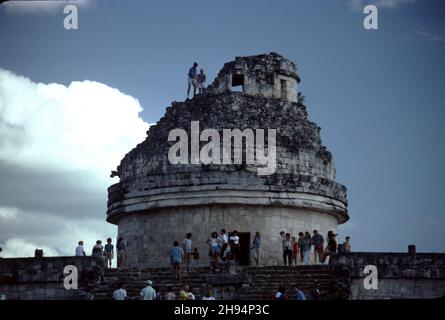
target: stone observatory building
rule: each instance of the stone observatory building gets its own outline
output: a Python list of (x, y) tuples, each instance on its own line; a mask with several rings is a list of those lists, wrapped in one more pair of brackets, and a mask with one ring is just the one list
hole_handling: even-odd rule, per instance
[[(175, 239), (181, 243), (188, 231), (192, 233), (193, 247), (198, 248), (201, 255), (201, 265), (207, 265), (209, 247), (206, 243), (211, 232), (224, 228), (229, 232), (237, 230), (240, 237), (242, 266), (252, 264), (252, 253), (250, 249), (255, 232), (260, 232), (262, 241), (262, 265), (283, 264), (280, 231), (285, 231), (296, 237), (299, 232), (317, 230), (326, 237), (327, 232), (348, 220), (346, 188), (335, 181), (335, 168), (331, 154), (321, 143), (319, 126), (309, 120), (305, 105), (298, 101), (297, 86), (300, 80), (294, 63), (275, 53), (254, 56), (239, 57), (225, 64), (214, 81), (203, 93), (183, 102), (173, 102), (159, 121), (148, 130), (146, 139), (125, 155), (117, 169), (112, 175), (118, 175), (121, 181), (109, 187), (107, 221), (118, 226), (118, 237), (123, 237), (127, 246), (126, 267), (170, 266), (169, 252)], [(179, 149), (182, 159), (179, 163), (172, 162), (168, 155), (181, 138), (180, 134), (169, 140), (171, 133), (180, 131), (188, 143), (184, 149)], [(225, 135), (236, 130), (242, 133), (241, 161), (235, 159), (234, 153), (238, 150), (235, 143), (227, 150), (225, 143), (237, 140)], [(256, 161), (262, 146), (265, 154), (276, 156), (270, 172), (260, 173), (259, 169), (265, 166), (264, 162)], [(210, 140), (219, 148), (213, 148), (209, 154), (216, 160), (210, 163), (203, 161), (203, 151)], [(255, 156), (254, 163), (247, 161), (253, 149)]]

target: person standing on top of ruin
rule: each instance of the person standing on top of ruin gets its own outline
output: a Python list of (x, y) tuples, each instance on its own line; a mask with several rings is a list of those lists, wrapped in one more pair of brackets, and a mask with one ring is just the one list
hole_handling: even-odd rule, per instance
[(102, 257), (104, 256), (102, 242), (101, 240), (97, 240), (95, 246), (93, 246), (92, 252), (92, 256), (97, 257)]
[(324, 239), (322, 235), (318, 233), (318, 231), (317, 230), (313, 230), (312, 243), (314, 246), (314, 263), (317, 263), (317, 259), (319, 264), (322, 260), (323, 250)]
[(86, 254), (84, 250), (83, 243), (83, 241), (79, 241), (75, 251), (75, 256), (86, 256)]
[(350, 237), (348, 235), (345, 239), (345, 242), (343, 244), (343, 252), (346, 253), (350, 253), (351, 251)]
[(292, 237), (291, 243), (292, 257), (292, 262), (296, 267), (297, 265), (298, 247), (298, 243), (295, 237)]
[(117, 251), (117, 268), (123, 268), (125, 264), (125, 260), (126, 254), (125, 250), (126, 250), (124, 241), (122, 237), (121, 236), (118, 240), (116, 247)]
[(172, 268), (173, 268), (173, 272), (176, 273), (176, 277), (179, 278), (180, 266), (180, 265), (183, 261), (184, 257), (184, 253), (183, 249), (179, 247), (179, 242), (174, 240), (173, 247), (170, 252), (170, 256)]
[(261, 251), (260, 253), (261, 247), (261, 237), (259, 232), (257, 231), (253, 240), (253, 243), (251, 249), (252, 249), (254, 254), (253, 255), (256, 266), (259, 266), (260, 264), (260, 259)]
[(190, 271), (190, 266), (192, 251), (192, 242), (191, 237), (192, 239), (192, 232), (191, 234), (190, 232), (186, 234), (186, 238), (183, 241), (184, 261), (185, 259), (186, 268), (187, 272)]
[(292, 262), (292, 250), (291, 237), (289, 233), (286, 233), (285, 235), (285, 239), (283, 244), (284, 246), (283, 251), (283, 255), (284, 265), (288, 265), (290, 266)]
[(197, 69), (198, 65), (195, 61), (193, 65), (189, 70), (188, 73), (188, 81), (187, 98), (189, 98), (191, 85), (192, 87), (193, 85), (193, 97), (196, 93), (197, 86), (198, 84), (197, 79), (198, 73)]
[(212, 266), (217, 260), (217, 258), (219, 254), (220, 248), (218, 242), (218, 236), (217, 232), (212, 232), (209, 240), (207, 240), (207, 243), (210, 247), (209, 255), (212, 259), (211, 264), (212, 262)]
[(311, 249), (312, 243), (312, 239), (309, 232), (307, 231), (306, 231), (302, 242), (303, 250), (303, 262), (306, 266), (307, 265), (309, 264)]
[(205, 74), (203, 69), (200, 69), (200, 72), (197, 77), (198, 90), (199, 94), (202, 94), (204, 90), (205, 86), (206, 78), (206, 74)]
[(113, 239), (109, 238), (107, 240), (107, 243), (104, 248), (104, 251), (106, 259), (107, 267), (110, 268), (112, 267), (112, 261), (114, 257), (114, 246), (111, 244)]

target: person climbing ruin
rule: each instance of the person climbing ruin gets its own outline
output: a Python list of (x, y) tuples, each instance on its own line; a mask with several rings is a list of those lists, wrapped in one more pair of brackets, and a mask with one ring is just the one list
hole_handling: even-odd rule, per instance
[(170, 256), (171, 264), (173, 271), (176, 275), (177, 278), (179, 278), (180, 266), (183, 261), (184, 257), (184, 253), (183, 248), (179, 247), (179, 243), (178, 241), (174, 241), (173, 243), (173, 247), (170, 252)]
[(184, 261), (186, 265), (186, 269), (188, 273), (190, 270), (191, 259), (192, 253), (192, 232), (191, 234), (190, 232), (186, 234), (186, 238), (183, 241)]
[(198, 74), (197, 79), (198, 90), (199, 94), (202, 94), (204, 90), (205, 86), (206, 78), (206, 74), (205, 74), (203, 69), (200, 69), (200, 73)]
[(197, 78), (198, 74), (197, 69), (198, 65), (195, 61), (193, 65), (189, 70), (188, 73), (188, 81), (187, 98), (189, 98), (191, 86), (193, 86), (193, 97), (196, 93), (196, 90), (198, 85)]

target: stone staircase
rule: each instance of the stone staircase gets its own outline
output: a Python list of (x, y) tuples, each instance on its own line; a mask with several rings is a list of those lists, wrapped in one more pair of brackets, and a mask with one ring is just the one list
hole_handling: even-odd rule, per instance
[(310, 292), (315, 279), (318, 283), (323, 299), (347, 299), (349, 295), (349, 278), (339, 274), (333, 270), (329, 265), (308, 265), (306, 266), (289, 267), (283, 266), (261, 267), (250, 267), (243, 270), (251, 275), (251, 282), (249, 287), (245, 290), (241, 296), (242, 299), (271, 299), (275, 290), (281, 286), (285, 287), (290, 300), (294, 299), (294, 286), (298, 284), (298, 288), (304, 292), (307, 297)]
[(219, 299), (238, 299), (242, 300), (261, 299), (270, 300), (275, 290), (280, 286), (284, 286), (290, 299), (294, 299), (294, 285), (298, 284), (299, 288), (306, 294), (310, 292), (310, 288), (314, 281), (317, 280), (324, 299), (347, 299), (349, 294), (349, 277), (339, 276), (329, 265), (309, 265), (295, 267), (281, 266), (259, 267), (239, 267), (235, 273), (214, 273), (208, 268), (201, 268), (189, 273), (182, 271), (178, 280), (169, 268), (120, 269), (106, 269), (104, 275), (105, 281), (94, 287), (91, 292), (97, 300), (112, 299), (112, 294), (119, 283), (124, 283), (129, 300), (139, 299), (139, 292), (145, 286), (144, 281), (148, 279), (152, 280), (153, 286), (159, 289), (163, 288), (172, 287), (176, 295), (185, 284), (191, 286), (196, 299), (200, 299), (207, 289), (211, 288), (215, 297)]

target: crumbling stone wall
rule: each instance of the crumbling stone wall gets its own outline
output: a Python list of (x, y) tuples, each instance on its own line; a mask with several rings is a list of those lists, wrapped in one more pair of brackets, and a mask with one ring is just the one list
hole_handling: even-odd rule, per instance
[[(414, 254), (406, 253), (357, 252), (343, 255), (332, 261), (332, 264), (345, 271), (346, 270), (350, 273), (351, 283), (351, 292), (350, 299), (416, 299), (445, 297), (445, 254), (437, 253), (418, 253)], [(368, 265), (373, 265), (377, 267), (378, 275), (378, 289), (365, 289), (364, 284), (365, 275), (364, 268)]]
[(262, 96), (268, 98), (279, 98), (288, 101), (297, 102), (297, 85), (300, 81), (295, 64), (276, 53), (272, 53), (245, 57), (236, 57), (235, 60), (224, 64), (213, 83), (207, 88), (207, 92), (217, 94), (228, 92), (233, 90), (233, 86), (242, 82), (243, 92), (248, 95)]
[[(0, 294), (4, 295), (7, 300), (20, 300), (85, 299), (89, 298), (87, 291), (90, 281), (94, 284), (98, 277), (98, 271), (102, 266), (103, 262), (102, 259), (93, 257), (46, 257), (42, 258), (4, 258), (0, 259)], [(63, 281), (66, 275), (63, 272), (66, 265), (71, 265), (76, 266), (78, 273), (78, 290), (68, 290), (64, 288)]]

